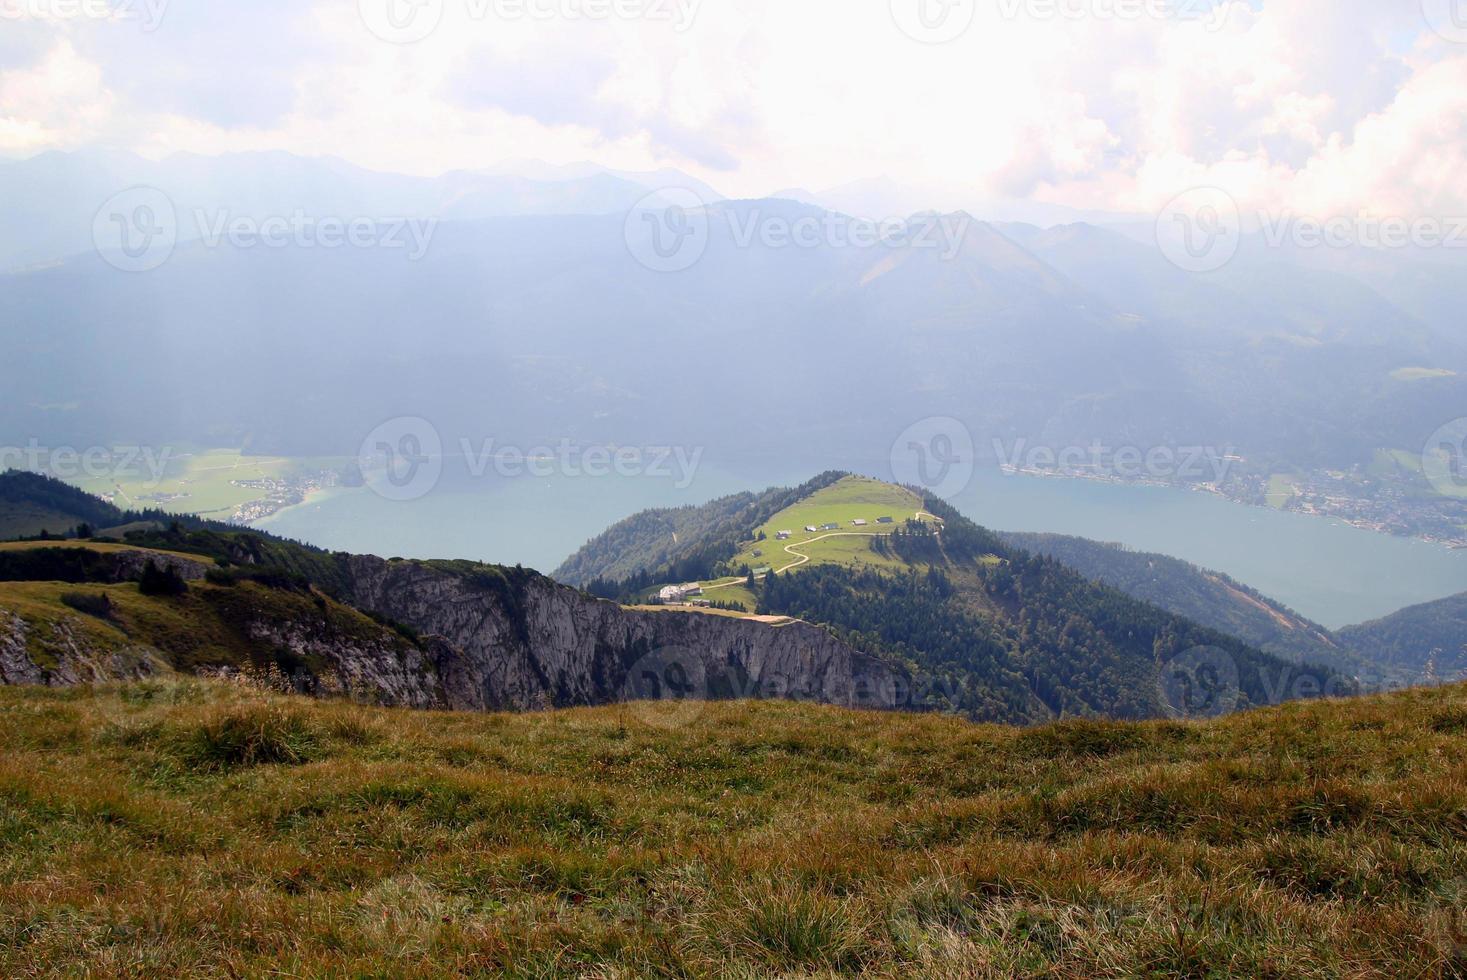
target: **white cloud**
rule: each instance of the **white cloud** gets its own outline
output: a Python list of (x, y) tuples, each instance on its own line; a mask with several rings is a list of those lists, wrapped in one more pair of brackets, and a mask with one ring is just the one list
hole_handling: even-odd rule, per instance
[(10, 70), (0, 70), (0, 152), (13, 153), (39, 152), (46, 149), (79, 147), (103, 134), (111, 122), (116, 100), (105, 90), (101, 68), (80, 57), (68, 40), (60, 37), (36, 65)]
[[(224, 0), (198, 0), (146, 36), (99, 34), (117, 25), (56, 24), (45, 59), (0, 73), (0, 151), (9, 153), (106, 141), (153, 154), (266, 148), (342, 156), (365, 166), (427, 174), (529, 156), (563, 163), (589, 158), (623, 170), (679, 166), (734, 194), (753, 195), (788, 186), (827, 187), (878, 175), (890, 175), (931, 206), (964, 206), (993, 197), (1020, 196), (1094, 209), (1151, 210), (1196, 183), (1221, 185), (1247, 206), (1350, 214), (1365, 208), (1405, 214), (1467, 207), (1460, 175), (1467, 150), (1467, 50), (1429, 32), (1414, 5), (1373, 0), (1269, 0), (1261, 6), (1232, 2), (1225, 22), (1113, 17), (1114, 2), (1069, 0), (1054, 18), (1028, 0), (980, 5), (972, 28), (951, 43), (933, 47), (904, 36), (883, 0), (776, 0), (606, 5), (645, 17), (566, 20), (472, 15), (480, 0), (445, 0), (442, 25), (416, 45), (386, 44), (366, 30), (353, 1), (262, 2), (248, 18)], [(527, 0), (534, 10), (583, 9), (584, 0)], [(652, 14), (696, 15), (686, 30)]]

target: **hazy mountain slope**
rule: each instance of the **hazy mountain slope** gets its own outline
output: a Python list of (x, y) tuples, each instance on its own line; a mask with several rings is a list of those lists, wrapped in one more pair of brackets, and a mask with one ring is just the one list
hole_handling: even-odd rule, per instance
[(1026, 533), (1001, 533), (1003, 541), (1033, 553), (1049, 555), (1086, 576), (1132, 596), (1286, 658), (1324, 664), (1354, 674), (1370, 662), (1336, 638), (1327, 629), (1303, 617), (1253, 589), (1229, 577), (1165, 555), (1136, 552), (1122, 546), (1062, 535)]
[(103, 204), (135, 187), (157, 188), (172, 202), (179, 240), (197, 239), (218, 215), (262, 221), (267, 218), (302, 215), (307, 221), (410, 218), (460, 220), (517, 215), (625, 213), (631, 207), (668, 188), (689, 188), (710, 203), (720, 198), (710, 187), (675, 171), (640, 174), (610, 171), (590, 165), (573, 168), (522, 165), (489, 172), (455, 170), (438, 177), (419, 177), (370, 171), (330, 157), (310, 158), (282, 152), (260, 152), (204, 156), (180, 153), (156, 161), (125, 152), (90, 149), (71, 153), (51, 151), (26, 160), (0, 161), (0, 272), (55, 261), (92, 250), (93, 222)]
[(58, 535), (66, 534), (80, 524), (86, 523), (97, 529), (123, 523), (124, 513), (112, 504), (56, 480), (29, 472), (7, 470), (0, 472), (0, 540), (39, 535), (43, 530)]
[(1467, 593), (1401, 610), (1384, 618), (1337, 631), (1341, 640), (1382, 663), (1394, 665), (1420, 675), (1430, 668), (1436, 678), (1448, 680), (1467, 678)]
[[(940, 414), (965, 420), (984, 454), (1003, 443), (1215, 446), (1306, 464), (1368, 460), (1375, 448), (1419, 445), (1423, 419), (1455, 418), (1467, 377), (1403, 386), (1389, 380), (1392, 369), (1442, 362), (1389, 312), (1341, 294), (1330, 306), (1316, 287), (1293, 294), (1287, 273), (1255, 298), (1268, 320), (1240, 330), (1263, 312), (1221, 303), (1207, 277), (1166, 277), (1166, 296), (1147, 310), (1102, 289), (1115, 267), (1105, 248), (1091, 248), (1067, 271), (1054, 249), (960, 215), (940, 216), (954, 239), (937, 247), (885, 246), (769, 245), (758, 232), (776, 223), (843, 221), (794, 201), (719, 202), (710, 210), (707, 248), (693, 266), (675, 274), (644, 269), (627, 249), (625, 213), (502, 217), (440, 224), (416, 262), (402, 248), (243, 248), (184, 241), (164, 266), (142, 275), (125, 274), (92, 254), (0, 281), (0, 317), (7, 325), (13, 389), (0, 410), (0, 428), (48, 443), (247, 443), (263, 453), (353, 455), (376, 424), (399, 415), (429, 418), (453, 451), (461, 438), (526, 446), (583, 443), (696, 447), (731, 458), (800, 452), (817, 467), (888, 457), (892, 440), (910, 423)], [(1347, 316), (1355, 306), (1380, 330), (1360, 341), (1361, 325)]]

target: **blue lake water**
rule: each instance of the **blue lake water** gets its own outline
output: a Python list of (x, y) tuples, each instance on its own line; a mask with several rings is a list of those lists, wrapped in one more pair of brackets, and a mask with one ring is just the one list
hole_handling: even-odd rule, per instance
[[(1207, 494), (1161, 488), (1112, 485), (1090, 481), (1012, 476), (985, 468), (952, 502), (966, 515), (991, 529), (1067, 533), (1179, 557), (1227, 573), (1331, 628), (1371, 619), (1410, 605), (1467, 591), (1467, 552), (1350, 527), (1339, 522), (1244, 506)], [(266, 530), (332, 549), (404, 557), (466, 558), (551, 571), (580, 546), (614, 522), (645, 508), (697, 504), (727, 493), (800, 483), (814, 471), (723, 471), (705, 464), (689, 486), (679, 488), (673, 478), (648, 476), (448, 478), (428, 495), (406, 503), (387, 500), (364, 488), (331, 491), (273, 516), (261, 525)]]

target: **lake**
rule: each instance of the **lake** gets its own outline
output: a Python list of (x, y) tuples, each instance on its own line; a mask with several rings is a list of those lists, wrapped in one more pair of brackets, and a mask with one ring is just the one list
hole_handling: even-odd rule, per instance
[[(974, 521), (997, 530), (1062, 532), (1175, 556), (1226, 573), (1331, 628), (1379, 617), (1402, 607), (1467, 591), (1467, 552), (1351, 527), (1335, 521), (1244, 506), (1207, 493), (1003, 474), (985, 467), (951, 502)], [(816, 470), (784, 471), (771, 467), (722, 470), (704, 463), (688, 487), (671, 477), (629, 476), (474, 477), (446, 474), (434, 491), (407, 503), (388, 500), (365, 488), (331, 490), (261, 522), (262, 529), (335, 550), (414, 558), (464, 558), (551, 571), (576, 549), (614, 522), (645, 508), (699, 504), (728, 493), (803, 482)]]

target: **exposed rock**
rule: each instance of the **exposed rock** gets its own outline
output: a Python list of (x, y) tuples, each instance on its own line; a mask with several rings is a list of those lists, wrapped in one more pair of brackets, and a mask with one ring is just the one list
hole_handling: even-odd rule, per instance
[(284, 623), (262, 619), (248, 625), (249, 636), (269, 650), (286, 650), (299, 662), (325, 666), (292, 679), (303, 693), (348, 699), (391, 707), (440, 708), (449, 706), (427, 653), (415, 646), (384, 637), (378, 640), (348, 639), (303, 622)]
[[(99, 648), (90, 643), (65, 620), (34, 627), (19, 617), (0, 610), (0, 683), (60, 687), (139, 680), (170, 669), (153, 650), (145, 647)], [(45, 645), (48, 655), (43, 663), (37, 663), (28, 648), (33, 629), (50, 629)]]
[(901, 673), (882, 661), (848, 647), (823, 629), (801, 623), (778, 627), (753, 621), (695, 613), (633, 611), (590, 597), (532, 573), (518, 573), (518, 582), (481, 581), (413, 563), (358, 556), (347, 559), (352, 604), (442, 639), (432, 658), (448, 706), (457, 709), (529, 709), (597, 704), (673, 694), (689, 697), (791, 697), (841, 705), (894, 708), (904, 687)]
[[(422, 637), (413, 643), (384, 626), (342, 627), (327, 616), (271, 613), (266, 606), (229, 621), (259, 654), (254, 663), (214, 664), (204, 671), (230, 675), (262, 663), (278, 665), (298, 691), (394, 706), (464, 710), (524, 710), (654, 699), (791, 698), (856, 707), (895, 708), (906, 689), (902, 672), (845, 644), (826, 631), (805, 623), (776, 626), (749, 620), (696, 613), (634, 611), (586, 595), (531, 572), (467, 567), (460, 573), (411, 562), (341, 556), (348, 604), (411, 628)], [(100, 649), (100, 642), (62, 622), (31, 624), (0, 609), (0, 683), (62, 685), (136, 679), (169, 669), (166, 656), (146, 648)], [(48, 629), (45, 664), (30, 656), (35, 629)], [(204, 566), (178, 570), (197, 579)], [(139, 575), (149, 556), (135, 552)], [(173, 648), (168, 638), (158, 637), (159, 646)]]
[(177, 556), (142, 550), (127, 550), (113, 553), (116, 563), (114, 573), (116, 582), (139, 580), (149, 561), (164, 570), (173, 568), (184, 581), (198, 581), (204, 579), (208, 567), (204, 563)]

